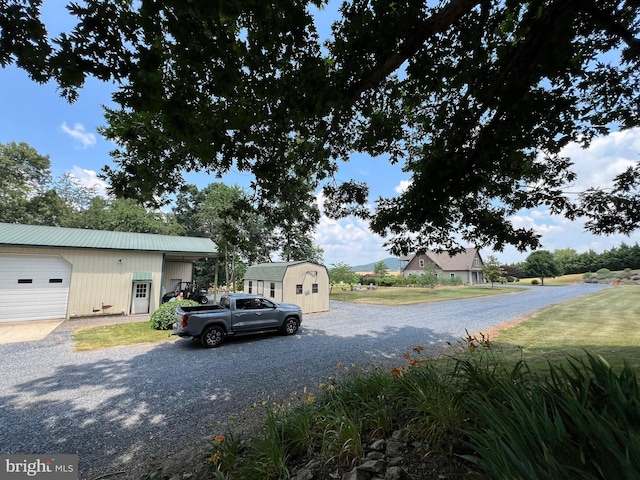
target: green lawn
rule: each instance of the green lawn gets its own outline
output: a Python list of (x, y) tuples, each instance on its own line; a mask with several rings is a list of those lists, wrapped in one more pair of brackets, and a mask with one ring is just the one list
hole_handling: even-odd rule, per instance
[(156, 330), (152, 329), (148, 321), (137, 322), (109, 325), (78, 330), (71, 335), (75, 343), (76, 350), (81, 351), (86, 351), (134, 344), (165, 341), (169, 339), (170, 331)]
[(330, 298), (332, 300), (361, 304), (388, 305), (407, 305), (447, 300), (452, 300), (508, 293), (516, 293), (520, 290), (496, 285), (492, 288), (487, 286), (435, 287), (436, 289), (403, 287), (379, 287), (374, 290), (368, 290), (352, 291), (348, 290), (344, 291), (337, 287), (333, 287)]
[(522, 355), (529, 365), (536, 368), (543, 368), (547, 360), (553, 361), (563, 359), (565, 354), (582, 356), (585, 350), (602, 355), (615, 366), (620, 366), (625, 359), (634, 368), (640, 367), (640, 288), (636, 286), (619, 286), (582, 297), (545, 309), (531, 318), (510, 328), (500, 331), (492, 340), (510, 356), (515, 357)]

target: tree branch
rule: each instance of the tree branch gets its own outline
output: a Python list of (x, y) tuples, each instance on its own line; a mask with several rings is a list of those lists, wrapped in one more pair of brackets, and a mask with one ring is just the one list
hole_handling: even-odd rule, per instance
[(357, 96), (364, 91), (375, 87), (410, 58), (415, 55), (429, 37), (445, 31), (476, 6), (481, 4), (483, 0), (453, 0), (438, 12), (427, 19), (415, 29), (411, 30), (400, 44), (397, 50), (393, 53), (383, 62), (378, 65), (364, 78), (350, 90), (353, 96)]

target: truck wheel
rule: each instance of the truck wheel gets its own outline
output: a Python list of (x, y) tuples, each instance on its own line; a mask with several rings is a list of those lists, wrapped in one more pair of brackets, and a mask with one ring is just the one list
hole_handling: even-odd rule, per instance
[(282, 327), (282, 333), (285, 335), (292, 335), (296, 333), (298, 329), (299, 325), (298, 320), (294, 317), (289, 317), (287, 318), (286, 318)]
[(205, 329), (202, 334), (200, 338), (202, 346), (208, 348), (214, 348), (219, 346), (222, 342), (225, 334), (223, 328), (216, 326), (212, 326)]
[(203, 305), (208, 303), (209, 302), (209, 298), (208, 297), (203, 295), (203, 296), (200, 297), (200, 304), (202, 304)]

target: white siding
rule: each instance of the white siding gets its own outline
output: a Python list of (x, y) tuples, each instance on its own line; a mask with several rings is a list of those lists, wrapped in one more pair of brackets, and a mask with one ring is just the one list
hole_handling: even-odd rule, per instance
[(171, 291), (171, 279), (180, 279), (181, 282), (192, 282), (193, 265), (192, 263), (184, 262), (166, 262), (165, 264), (163, 276), (163, 285), (165, 293)]
[[(323, 266), (310, 263), (303, 263), (290, 266), (287, 269), (284, 280), (283, 302), (292, 303), (298, 305), (302, 308), (303, 313), (311, 313), (325, 311), (329, 311), (329, 280), (326, 268)], [(297, 293), (297, 286), (302, 285), (302, 293)], [(314, 293), (314, 285), (318, 287)]]
[(6, 256), (0, 254), (0, 323), (34, 320), (62, 319), (66, 317), (71, 275), (71, 265), (59, 256), (31, 255)]
[[(160, 305), (163, 253), (103, 251), (91, 249), (55, 249), (55, 255), (52, 249), (5, 247), (1, 251), (8, 256), (25, 255), (34, 255), (57, 256), (64, 259), (71, 266), (71, 276), (66, 317), (77, 317), (104, 313), (111, 314), (130, 314), (132, 305), (132, 281), (134, 272), (145, 272), (151, 274), (150, 311), (153, 312)], [(110, 307), (104, 309), (102, 305)]]

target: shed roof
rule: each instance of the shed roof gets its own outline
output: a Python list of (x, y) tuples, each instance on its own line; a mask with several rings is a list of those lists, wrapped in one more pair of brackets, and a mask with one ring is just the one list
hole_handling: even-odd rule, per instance
[(189, 254), (216, 255), (215, 245), (212, 240), (207, 238), (175, 236), (126, 232), (107, 231), (31, 225), (0, 223), (0, 245), (22, 247), (26, 246), (31, 247), (83, 248), (92, 249), (141, 251), (148, 252), (162, 252), (176, 254)]
[(295, 261), (293, 262), (273, 262), (254, 265), (247, 267), (244, 277), (246, 279), (252, 279), (270, 281), (283, 281), (286, 271), (290, 266), (310, 262), (300, 261)]

